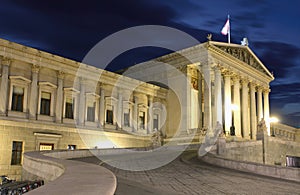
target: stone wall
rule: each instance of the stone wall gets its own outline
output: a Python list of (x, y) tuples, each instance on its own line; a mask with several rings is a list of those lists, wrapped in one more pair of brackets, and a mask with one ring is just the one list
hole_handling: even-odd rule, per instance
[(296, 156), (300, 157), (300, 143), (292, 141), (283, 140), (280, 138), (264, 135), (263, 140), (252, 141), (230, 142), (226, 143), (225, 149), (221, 150), (223, 152), (219, 156), (223, 158), (228, 159), (239, 161), (243, 161), (259, 163), (271, 165), (277, 165), (286, 166), (286, 156)]
[(244, 161), (253, 162), (262, 163), (263, 158), (262, 154), (262, 142), (261, 140), (259, 141), (237, 142), (232, 142), (226, 143), (226, 149), (225, 149), (223, 154), (219, 155), (227, 159), (233, 159), (239, 161)]
[(21, 180), (22, 165), (11, 165), (12, 151), (12, 145), (13, 141), (19, 141), (23, 142), (23, 152), (34, 151), (39, 150), (39, 143), (50, 143), (54, 144), (54, 149), (66, 150), (69, 145), (76, 145), (76, 149), (105, 148), (142, 147), (146, 147), (150, 145), (150, 136), (137, 136), (116, 131), (108, 132), (95, 129), (82, 129), (70, 126), (56, 124), (44, 122), (43, 123), (35, 121), (31, 122), (27, 120), (23, 119), (13, 121), (0, 119), (0, 173), (7, 175), (13, 179)]
[(287, 141), (273, 137), (267, 137), (267, 141), (265, 143), (265, 163), (271, 165), (280, 165), (285, 166), (286, 164), (286, 156), (296, 156), (300, 157), (300, 143), (291, 141)]

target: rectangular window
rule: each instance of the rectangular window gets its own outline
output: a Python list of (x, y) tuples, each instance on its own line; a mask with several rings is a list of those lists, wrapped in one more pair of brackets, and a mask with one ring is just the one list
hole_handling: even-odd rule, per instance
[(106, 123), (109, 124), (113, 124), (113, 111), (111, 110), (107, 110), (106, 113)]
[(24, 92), (24, 88), (14, 86), (13, 88), (12, 101), (12, 105), (11, 110), (16, 111), (23, 112), (23, 106)]
[(95, 108), (96, 104), (95, 106), (96, 103), (95, 102), (93, 103), (89, 105), (88, 104), (87, 111), (87, 121), (89, 121), (94, 122), (95, 120)]
[(154, 114), (153, 117), (153, 129), (159, 130), (158, 129), (158, 114)]
[(23, 142), (17, 141), (13, 141), (12, 152), (11, 165), (21, 165), (22, 154), (23, 150), (22, 152), (23, 148)]
[(46, 92), (42, 92), (41, 95), (41, 101), (40, 110), (40, 114), (46, 115), (50, 115), (50, 111), (51, 97), (51, 93)]
[[(130, 127), (130, 113), (124, 113), (124, 126), (126, 127)], [(130, 112), (130, 111), (129, 110), (129, 112)]]
[(40, 145), (39, 150), (42, 151), (53, 150), (54, 148), (54, 144), (50, 143), (40, 143)]
[(68, 145), (68, 150), (75, 150), (76, 149), (76, 145)]
[(66, 98), (65, 113), (65, 118), (74, 119), (73, 109), (74, 101), (72, 98)]
[(145, 112), (139, 112), (139, 128), (141, 129), (145, 129)]

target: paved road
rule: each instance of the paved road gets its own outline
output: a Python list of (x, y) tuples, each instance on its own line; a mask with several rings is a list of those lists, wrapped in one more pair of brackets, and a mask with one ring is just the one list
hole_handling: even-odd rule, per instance
[[(166, 166), (154, 170), (146, 171), (126, 171), (114, 168), (104, 164), (103, 166), (107, 167), (115, 173), (118, 179), (117, 195), (137, 194), (141, 195), (154, 194), (160, 195), (171, 194), (241, 194), (300, 194), (300, 183), (294, 182), (256, 175), (210, 165), (198, 160), (197, 158), (192, 158), (186, 162), (187, 156), (191, 155), (190, 153), (186, 153)], [(86, 162), (99, 164), (101, 161), (94, 157), (90, 157), (90, 158), (78, 159)]]

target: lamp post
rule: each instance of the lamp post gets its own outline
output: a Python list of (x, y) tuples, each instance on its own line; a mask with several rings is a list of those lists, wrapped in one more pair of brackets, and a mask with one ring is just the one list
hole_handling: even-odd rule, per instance
[(279, 122), (279, 119), (275, 117), (270, 117), (269, 120), (269, 122), (272, 128), (270, 129), (272, 129), (272, 133), (271, 136), (275, 137), (275, 134), (274, 125), (272, 125), (272, 123), (276, 123)]

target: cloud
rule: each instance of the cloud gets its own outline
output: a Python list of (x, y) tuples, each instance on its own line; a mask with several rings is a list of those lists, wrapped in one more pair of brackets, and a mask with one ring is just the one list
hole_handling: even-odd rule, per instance
[(261, 60), (270, 71), (274, 72), (274, 74), (275, 78), (288, 80), (291, 76), (290, 73), (292, 73), (293, 68), (297, 67), (297, 63), (299, 63), (300, 53), (300, 48), (291, 44), (289, 44), (281, 42), (266, 42), (260, 41), (262, 42), (253, 42), (252, 44), (254, 49)]

